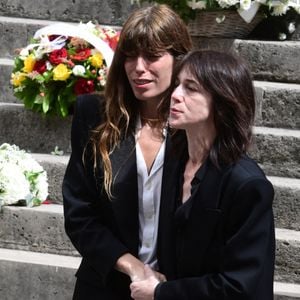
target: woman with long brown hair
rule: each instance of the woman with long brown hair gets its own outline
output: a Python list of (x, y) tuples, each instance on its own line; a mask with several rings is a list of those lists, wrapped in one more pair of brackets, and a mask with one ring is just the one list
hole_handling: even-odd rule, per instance
[(191, 40), (184, 22), (167, 5), (157, 5), (135, 10), (123, 26), (118, 44), (109, 72), (104, 97), (97, 95), (84, 95), (77, 99), (73, 120), (71, 138), (72, 152), (63, 183), (64, 212), (66, 232), (82, 257), (82, 262), (77, 273), (77, 278), (74, 295), (74, 299), (119, 299), (130, 299), (130, 283), (144, 278), (144, 264), (150, 264), (158, 280), (164, 280), (163, 267), (160, 261), (161, 242), (168, 231), (168, 222), (164, 226), (166, 212), (165, 208), (166, 192), (163, 187), (168, 185), (169, 173), (172, 173), (172, 164), (167, 161), (169, 146), (169, 139), (166, 127), (169, 105), (169, 89), (173, 68), (181, 57), (191, 49)]
[(173, 182), (177, 188), (169, 190), (169, 205), (175, 209), (169, 214), (173, 222), (173, 242), (169, 240), (163, 244), (164, 251), (169, 253), (170, 259), (164, 266), (164, 272), (167, 276), (167, 281), (161, 283), (150, 269), (146, 269), (146, 279), (131, 283), (132, 297), (136, 300), (221, 300), (273, 300), (273, 284), (275, 245), (274, 223), (272, 209), (274, 191), (272, 185), (255, 161), (247, 155), (252, 139), (252, 129), (255, 113), (255, 98), (251, 74), (244, 60), (231, 54), (208, 50), (189, 53), (180, 63), (174, 73), (175, 88), (171, 97), (169, 125), (177, 131), (173, 138), (177, 145), (175, 156), (181, 157), (181, 161), (178, 165), (178, 179)]

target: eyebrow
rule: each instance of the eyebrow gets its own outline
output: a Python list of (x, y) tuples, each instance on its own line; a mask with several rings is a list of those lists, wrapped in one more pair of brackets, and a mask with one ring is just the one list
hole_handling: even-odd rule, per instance
[(199, 85), (199, 84), (195, 79), (191, 79), (187, 78), (182, 81), (185, 83), (189, 83)]

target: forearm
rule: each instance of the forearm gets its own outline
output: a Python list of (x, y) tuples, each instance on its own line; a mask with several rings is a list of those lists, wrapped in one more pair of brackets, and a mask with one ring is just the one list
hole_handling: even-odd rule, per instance
[(131, 278), (132, 281), (136, 281), (141, 280), (144, 278), (144, 265), (141, 261), (131, 254), (127, 253), (123, 255), (117, 260), (115, 267), (115, 269), (127, 275)]

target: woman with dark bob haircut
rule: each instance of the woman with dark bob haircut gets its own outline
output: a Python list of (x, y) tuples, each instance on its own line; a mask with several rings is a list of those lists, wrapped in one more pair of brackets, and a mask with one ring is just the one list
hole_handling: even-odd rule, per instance
[(136, 300), (209, 300), (273, 300), (273, 282), (275, 247), (274, 223), (272, 209), (272, 205), (274, 193), (272, 185), (254, 160), (247, 155), (252, 137), (252, 129), (255, 113), (255, 99), (251, 75), (246, 63), (241, 59), (231, 54), (208, 50), (191, 52), (180, 63), (174, 74), (174, 89), (171, 98), (169, 125), (177, 131), (172, 138), (178, 145), (173, 156), (174, 164), (177, 156), (177, 172), (183, 175), (173, 181), (174, 189), (169, 191), (170, 218), (173, 218), (173, 225), (168, 238), (163, 246), (166, 254), (164, 269), (167, 281), (159, 283), (151, 269), (147, 269), (147, 279), (131, 283), (131, 295)]

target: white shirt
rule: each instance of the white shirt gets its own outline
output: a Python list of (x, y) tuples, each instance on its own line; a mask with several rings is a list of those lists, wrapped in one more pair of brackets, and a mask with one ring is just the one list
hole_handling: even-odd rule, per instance
[[(157, 239), (159, 217), (159, 213), (161, 193), (161, 187), (165, 149), (165, 138), (154, 161), (150, 174), (148, 174), (147, 167), (140, 147), (138, 141), (138, 139), (141, 127), (141, 121), (138, 119), (136, 130), (136, 151), (137, 171), (138, 183), (139, 217), (139, 236), (140, 240), (139, 253), (139, 258), (146, 264), (150, 264), (155, 270), (157, 267), (157, 259), (156, 255)], [(166, 134), (165, 129), (163, 132), (164, 138)]]

